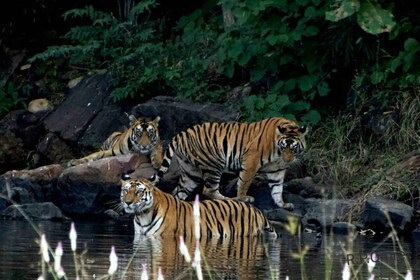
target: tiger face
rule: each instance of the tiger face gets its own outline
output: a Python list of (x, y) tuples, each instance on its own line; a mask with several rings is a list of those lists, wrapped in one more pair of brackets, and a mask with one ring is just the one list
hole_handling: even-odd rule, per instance
[(121, 181), (121, 189), (120, 200), (123, 207), (126, 213), (133, 213), (138, 214), (147, 212), (153, 205), (153, 201), (152, 189), (150, 185), (144, 182), (140, 179), (136, 180)]
[(158, 127), (158, 122), (160, 121), (160, 117), (156, 117), (154, 120), (150, 121), (143, 119), (137, 119), (131, 115), (130, 118), (130, 126), (132, 127), (132, 131), (130, 135), (130, 141), (132, 145), (132, 151), (137, 153), (144, 154), (150, 154), (156, 146), (159, 140)]
[(288, 163), (294, 160), (295, 156), (299, 156), (304, 152), (305, 146), (304, 137), (306, 133), (306, 127), (304, 126), (300, 127), (296, 126), (279, 126), (277, 130), (277, 135), (276, 144), (280, 154), (283, 161)]

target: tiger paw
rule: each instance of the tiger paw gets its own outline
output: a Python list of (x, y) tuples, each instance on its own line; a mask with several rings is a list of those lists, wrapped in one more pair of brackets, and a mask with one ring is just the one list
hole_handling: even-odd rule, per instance
[(294, 210), (294, 206), (293, 203), (284, 203), (283, 206), (284, 209), (289, 211), (293, 211)]
[(251, 196), (242, 196), (241, 197), (237, 197), (233, 198), (236, 200), (241, 201), (248, 203), (252, 203), (250, 204), (254, 203), (255, 199)]
[(209, 198), (212, 199), (216, 199), (225, 200), (228, 198), (224, 196), (216, 189), (217, 190), (212, 190), (208, 188), (204, 187), (203, 190), (203, 194)]

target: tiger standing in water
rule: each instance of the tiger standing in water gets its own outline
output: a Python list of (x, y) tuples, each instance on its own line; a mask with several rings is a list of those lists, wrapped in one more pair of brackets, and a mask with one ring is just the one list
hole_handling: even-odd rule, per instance
[(72, 166), (108, 157), (127, 154), (131, 152), (150, 156), (152, 165), (156, 170), (161, 166), (163, 159), (163, 147), (159, 136), (158, 123), (161, 117), (157, 117), (153, 120), (142, 118), (137, 119), (134, 115), (128, 115), (130, 122), (130, 127), (123, 132), (115, 132), (110, 135), (103, 144), (100, 151), (91, 154), (85, 157), (79, 159), (73, 160), (68, 163), (68, 166)]
[(305, 140), (306, 128), (298, 126), (296, 122), (285, 118), (275, 117), (252, 123), (231, 122), (223, 123), (207, 123), (196, 125), (178, 134), (172, 139), (164, 156), (162, 165), (151, 179), (155, 183), (159, 182), (167, 171), (174, 154), (178, 159), (181, 173), (178, 185), (172, 193), (177, 197), (185, 200), (203, 180), (204, 182), (203, 194), (214, 199), (228, 199), (219, 192), (219, 184), (223, 172), (228, 171), (240, 172), (237, 184), (237, 199), (251, 203), (255, 200), (247, 194), (249, 187), (256, 175), (263, 175), (267, 178), (272, 197), (276, 205), (289, 210), (293, 209), (293, 203), (283, 203), (283, 182), (286, 170), (290, 165), (305, 149)]
[[(190, 237), (194, 236), (194, 232), (193, 203), (181, 200), (168, 193), (163, 192), (151, 182), (146, 179), (126, 179), (121, 181), (121, 188), (120, 201), (122, 206), (126, 213), (134, 214), (134, 227), (136, 235), (158, 236), (162, 235), (179, 237), (178, 236)], [(264, 214), (257, 208), (244, 202), (232, 200), (206, 200), (199, 203), (200, 227), (201, 236), (207, 238), (228, 238), (248, 236), (254, 236), (265, 234), (270, 237), (277, 238), (277, 233)]]

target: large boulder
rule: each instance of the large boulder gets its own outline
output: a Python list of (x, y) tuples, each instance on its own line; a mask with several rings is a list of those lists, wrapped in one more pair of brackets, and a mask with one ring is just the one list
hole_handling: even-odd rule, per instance
[(68, 220), (69, 218), (65, 216), (59, 208), (51, 202), (45, 202), (41, 203), (34, 203), (18, 205), (12, 205), (7, 208), (2, 212), (0, 212), (0, 217), (7, 219), (16, 219), (21, 220), (25, 219), (36, 220), (48, 220), (57, 221)]
[(49, 115), (44, 120), (44, 124), (47, 131), (56, 134), (63, 140), (77, 143), (80, 148), (86, 147), (91, 148), (99, 145), (113, 132), (122, 128), (125, 123), (120, 122), (125, 121), (123, 113), (124, 109), (121, 105), (114, 102), (110, 95), (112, 87), (111, 79), (106, 75), (98, 75), (96, 76), (88, 76), (71, 89), (65, 100)]
[(31, 156), (36, 149), (36, 145), (42, 137), (44, 133), (44, 129), (42, 125), (42, 120), (49, 111), (34, 113), (24, 110), (16, 110), (8, 113), (4, 118), (0, 120), (0, 174), (11, 169), (19, 169), (32, 164), (31, 160)]
[(399, 233), (408, 233), (413, 229), (414, 225), (413, 221), (415, 213), (414, 209), (410, 206), (400, 202), (381, 197), (371, 197), (366, 200), (364, 209), (362, 215), (365, 227), (370, 228), (379, 233), (388, 233), (393, 228)]
[(303, 217), (302, 221), (304, 225), (309, 225), (317, 227), (321, 230), (330, 230), (334, 223), (340, 220), (347, 213), (353, 203), (349, 200), (339, 199), (327, 199), (307, 198), (305, 201), (305, 213)]
[(0, 176), (0, 211), (13, 204), (13, 203), (22, 204), (26, 204), (42, 202), (55, 202), (54, 188), (57, 180), (63, 169), (63, 167), (57, 164), (45, 166), (30, 170), (12, 170)]
[(169, 140), (178, 133), (196, 124), (207, 122), (223, 122), (237, 120), (239, 115), (237, 112), (222, 104), (201, 104), (186, 100), (180, 100), (173, 97), (165, 96), (159, 96), (153, 98), (146, 102), (138, 105), (133, 108), (132, 113), (136, 116), (153, 117), (160, 116), (161, 120), (159, 126), (161, 138), (165, 140)]
[[(101, 215), (107, 210), (114, 207), (119, 203), (120, 189), (120, 181), (123, 173), (129, 173), (134, 170), (143, 168), (141, 164), (145, 164), (147, 169), (151, 169), (149, 161), (145, 156), (131, 155), (126, 155), (106, 158), (72, 167), (65, 169), (59, 177), (56, 185), (57, 205), (67, 214), (72, 216), (95, 215)], [(145, 175), (152, 176), (153, 170), (148, 173), (145, 171)]]

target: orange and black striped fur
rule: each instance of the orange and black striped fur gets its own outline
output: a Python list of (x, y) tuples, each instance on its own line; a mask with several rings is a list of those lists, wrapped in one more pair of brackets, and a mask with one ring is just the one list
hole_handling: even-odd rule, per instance
[(155, 118), (154, 120), (150, 120), (142, 118), (138, 119), (132, 115), (129, 115), (130, 127), (123, 132), (115, 132), (110, 135), (103, 144), (100, 151), (94, 153), (80, 159), (69, 161), (69, 167), (87, 162), (117, 155), (121, 155), (131, 153), (136, 153), (150, 156), (151, 162), (154, 168), (158, 169), (161, 165), (163, 160), (163, 150), (161, 141), (159, 135), (158, 124), (160, 117)]
[[(130, 179), (121, 181), (121, 204), (127, 213), (134, 213), (134, 226), (136, 234), (157, 236), (158, 235), (171, 235), (189, 237), (194, 236), (193, 203), (178, 199), (171, 195), (160, 190), (146, 179)], [(258, 208), (240, 201), (230, 200), (206, 200), (199, 203), (200, 217), (200, 231), (202, 237), (228, 238), (243, 236), (253, 236), (265, 233), (272, 237), (278, 236), (268, 220)]]
[(283, 182), (286, 170), (299, 154), (303, 153), (305, 146), (304, 136), (307, 128), (298, 126), (296, 122), (284, 118), (276, 117), (250, 123), (231, 122), (227, 123), (207, 123), (196, 125), (180, 133), (173, 138), (165, 154), (162, 165), (156, 174), (150, 179), (156, 184), (167, 171), (174, 154), (178, 157), (181, 173), (179, 183), (173, 193), (177, 198), (186, 199), (200, 183), (204, 181), (203, 193), (211, 198), (220, 199), (226, 199), (219, 191), (219, 185), (222, 173), (226, 171), (239, 172), (237, 187), (237, 199), (253, 203), (253, 198), (247, 195), (249, 187), (256, 175), (263, 175), (267, 177), (272, 197), (277, 206), (292, 210), (294, 205), (290, 203), (284, 203), (282, 195), (283, 191)]

